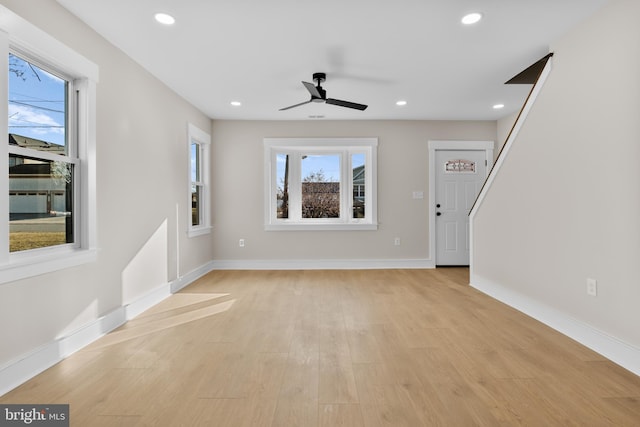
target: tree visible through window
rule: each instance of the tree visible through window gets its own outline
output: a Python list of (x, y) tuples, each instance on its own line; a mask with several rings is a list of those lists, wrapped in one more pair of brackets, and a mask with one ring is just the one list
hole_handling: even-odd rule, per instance
[(276, 173), (279, 180), (277, 188), (277, 203), (276, 207), (277, 211), (277, 218), (282, 219), (287, 219), (289, 216), (289, 162), (290, 162), (288, 154), (276, 154), (276, 167), (277, 171)]
[(314, 139), (265, 139), (266, 154), (270, 159), (270, 167), (268, 173), (268, 199), (266, 216), (268, 229), (304, 228), (350, 227), (361, 229), (376, 228), (376, 218), (374, 193), (365, 189), (373, 188), (375, 181), (375, 162), (377, 141), (372, 138), (322, 139), (323, 144), (304, 144), (319, 142)]
[[(340, 206), (341, 202), (340, 197), (340, 155), (302, 155), (302, 218), (340, 218)], [(329, 169), (326, 174), (324, 168)]]
[(97, 65), (4, 7), (0, 24), (0, 45), (6, 56), (0, 74), (7, 90), (0, 91), (7, 115), (0, 126), (8, 141), (0, 146), (0, 154), (5, 160), (4, 167), (0, 167), (1, 206), (4, 210), (4, 220), (0, 222), (0, 284), (80, 265), (95, 261), (97, 252), (96, 227), (96, 106), (99, 69)]
[(74, 243), (74, 167), (77, 162), (73, 138), (68, 131), (69, 92), (70, 82), (14, 54), (9, 54), (9, 94), (8, 105), (9, 121), (8, 125), (9, 163), (9, 239), (10, 253), (43, 247)]

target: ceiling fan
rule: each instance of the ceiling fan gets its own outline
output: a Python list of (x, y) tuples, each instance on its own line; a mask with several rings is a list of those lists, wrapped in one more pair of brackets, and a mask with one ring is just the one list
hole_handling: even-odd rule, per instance
[(310, 93), (312, 98), (308, 101), (307, 101), (280, 109), (279, 111), (282, 111), (290, 109), (313, 102), (320, 103), (324, 103), (360, 110), (366, 110), (367, 105), (360, 104), (326, 97), (326, 90), (321, 87), (321, 83), (326, 80), (326, 73), (313, 73), (313, 80), (317, 82), (317, 86), (315, 86), (311, 83), (302, 81), (303, 84)]

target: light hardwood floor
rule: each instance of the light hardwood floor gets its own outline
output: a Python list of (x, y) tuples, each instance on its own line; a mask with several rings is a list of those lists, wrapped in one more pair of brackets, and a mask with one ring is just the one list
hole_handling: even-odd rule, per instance
[(72, 426), (510, 426), (640, 426), (640, 379), (568, 338), (469, 287), (467, 268), (426, 270), (304, 271), (220, 271), (211, 273), (120, 328), (0, 398), (0, 403), (70, 403)]

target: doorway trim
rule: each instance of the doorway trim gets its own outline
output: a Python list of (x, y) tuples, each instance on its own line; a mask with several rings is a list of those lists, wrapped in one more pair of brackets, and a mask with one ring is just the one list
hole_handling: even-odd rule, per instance
[[(428, 145), (429, 157), (428, 161), (429, 177), (429, 205), (428, 209), (429, 233), (429, 256), (433, 261), (434, 266), (437, 266), (436, 236), (435, 221), (435, 192), (436, 188), (435, 181), (436, 177), (435, 152), (441, 150), (445, 151), (454, 150), (470, 150), (485, 151), (485, 159), (487, 163), (487, 177), (493, 165), (494, 159), (494, 155), (495, 141), (485, 140), (429, 140)], [(470, 250), (470, 263), (472, 260), (472, 250)]]

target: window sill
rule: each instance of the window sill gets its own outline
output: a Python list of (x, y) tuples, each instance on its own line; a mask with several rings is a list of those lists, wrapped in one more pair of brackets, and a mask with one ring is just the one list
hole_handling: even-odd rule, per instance
[(188, 237), (190, 238), (204, 235), (209, 234), (211, 233), (212, 227), (210, 226), (201, 226), (203, 227), (194, 228), (190, 228), (188, 231)]
[(65, 249), (58, 249), (39, 254), (22, 254), (12, 256), (7, 263), (0, 265), (0, 284), (11, 282), (69, 268), (96, 261), (97, 257), (97, 249), (77, 249), (73, 248)]
[(265, 231), (370, 231), (379, 229), (377, 223), (364, 223), (360, 224), (354, 223), (347, 224), (333, 223), (311, 223), (307, 224), (301, 223), (283, 223), (279, 224), (265, 224)]

